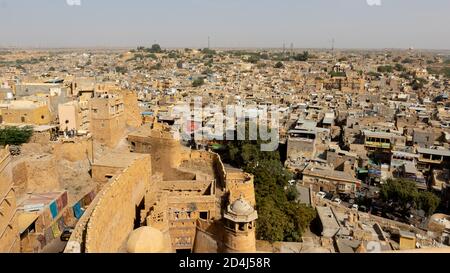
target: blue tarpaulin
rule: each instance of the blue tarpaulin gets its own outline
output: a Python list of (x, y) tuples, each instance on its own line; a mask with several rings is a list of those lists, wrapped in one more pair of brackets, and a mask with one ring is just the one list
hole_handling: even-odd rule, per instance
[(83, 214), (83, 209), (82, 211), (81, 206), (79, 202), (77, 203), (73, 206), (74, 216), (78, 219), (80, 219)]
[(55, 219), (57, 217), (58, 213), (58, 207), (56, 201), (53, 201), (50, 205), (50, 212), (51, 210), (52, 218)]

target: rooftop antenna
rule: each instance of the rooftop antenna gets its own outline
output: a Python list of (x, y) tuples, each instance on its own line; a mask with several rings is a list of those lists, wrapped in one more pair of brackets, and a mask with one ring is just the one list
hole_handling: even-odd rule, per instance
[(208, 47), (206, 48), (210, 49), (210, 36), (208, 36)]
[(286, 46), (284, 42), (283, 45), (283, 57), (285, 54)]
[(332, 50), (331, 48), (332, 52), (333, 58), (334, 56), (335, 42), (335, 40), (336, 39), (332, 38)]
[(290, 45), (290, 52), (291, 50), (290, 55), (293, 56), (294, 54), (294, 45), (292, 42)]

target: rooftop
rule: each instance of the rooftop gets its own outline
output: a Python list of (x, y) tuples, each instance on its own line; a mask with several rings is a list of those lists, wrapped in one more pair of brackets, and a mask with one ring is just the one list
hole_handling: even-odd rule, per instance
[(135, 159), (145, 156), (146, 155), (134, 153), (116, 153), (112, 152), (114, 153), (107, 154), (98, 159), (94, 161), (94, 166), (103, 166), (121, 168), (125, 168), (129, 166)]
[(450, 150), (445, 148), (437, 149), (424, 148), (418, 147), (420, 148), (417, 148), (418, 153), (424, 154), (439, 155), (446, 156), (450, 156)]

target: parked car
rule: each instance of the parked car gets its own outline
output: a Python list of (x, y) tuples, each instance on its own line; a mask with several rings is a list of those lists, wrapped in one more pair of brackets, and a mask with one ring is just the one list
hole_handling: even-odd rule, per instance
[(333, 198), (333, 203), (338, 204), (338, 205), (341, 204), (342, 201), (340, 200), (342, 199), (336, 198), (334, 200)]
[(353, 204), (351, 207), (351, 209), (358, 211), (359, 207), (357, 204)]
[(65, 228), (62, 232), (60, 238), (60, 240), (65, 242), (69, 241), (70, 238), (74, 230), (73, 228)]
[(326, 194), (325, 192), (318, 192), (316, 195), (321, 199), (325, 198)]

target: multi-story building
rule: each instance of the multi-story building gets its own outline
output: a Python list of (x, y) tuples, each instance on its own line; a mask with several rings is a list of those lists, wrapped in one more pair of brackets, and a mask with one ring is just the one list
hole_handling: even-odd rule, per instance
[(90, 116), (89, 105), (89, 101), (72, 101), (67, 103), (59, 105), (58, 110), (59, 123), (59, 127), (61, 131), (69, 131), (73, 130), (76, 132), (81, 131), (85, 131), (89, 130)]
[(111, 147), (116, 146), (125, 132), (126, 123), (126, 119), (124, 111), (124, 104), (122, 96), (109, 94), (101, 94), (103, 95), (98, 95), (90, 101), (90, 115), (91, 119), (90, 126), (90, 132), (93, 134), (94, 140)]
[(347, 172), (338, 171), (318, 165), (313, 164), (309, 164), (302, 172), (303, 179), (303, 183), (308, 186), (311, 186), (314, 192), (324, 191), (329, 193), (354, 195), (361, 187), (361, 181), (355, 178)]

